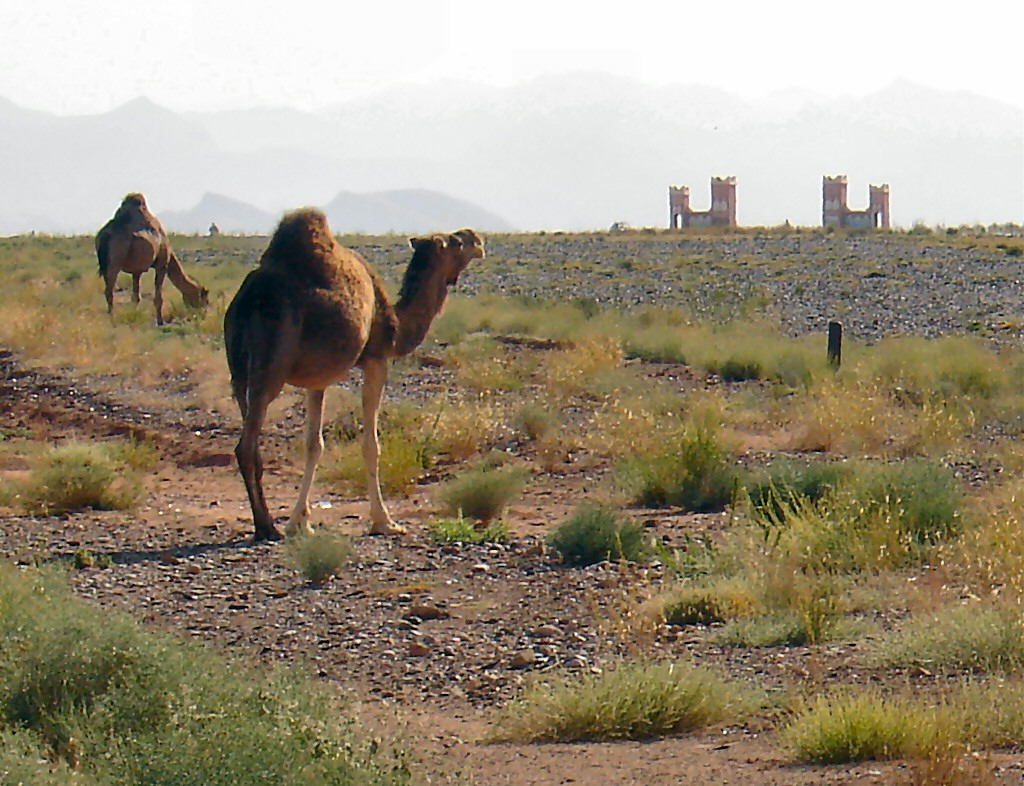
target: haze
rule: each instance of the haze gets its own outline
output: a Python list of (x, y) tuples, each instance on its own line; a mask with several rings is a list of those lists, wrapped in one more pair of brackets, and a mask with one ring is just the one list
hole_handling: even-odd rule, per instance
[[(999, 180), (989, 201), (951, 188), (944, 200), (962, 195), (960, 209), (943, 209), (923, 198), (934, 188), (919, 181), (891, 182), (896, 223), (1022, 220), (1024, 84), (1020, 79), (1019, 35), (1024, 23), (1024, 5), (994, 0), (972, 2), (891, 3), (862, 12), (847, 6), (800, 0), (704, 4), (639, 1), (604, 11), (592, 3), (425, 1), (348, 4), (220, 2), (78, 3), (71, 0), (40, 0), (0, 6), (0, 96), (21, 108), (61, 115), (100, 115), (141, 96), (176, 112), (203, 113), (202, 126), (229, 153), (301, 147), (304, 155), (342, 157), (348, 164), (329, 171), (329, 182), (310, 185), (280, 199), (324, 200), (339, 192), (400, 188), (434, 189), (494, 212), (518, 228), (601, 227), (620, 219), (661, 225), (667, 184), (684, 182), (693, 188), (695, 207), (702, 207), (710, 174), (738, 176), (741, 223), (766, 223), (784, 218), (813, 222), (820, 174), (847, 173), (853, 207), (866, 200), (866, 182), (898, 179), (887, 135), (862, 123), (864, 113), (903, 113), (898, 123), (925, 124), (908, 130), (934, 137), (936, 127), (946, 127), (952, 146), (963, 124), (1000, 144), (980, 143), (987, 158), (979, 176)], [(366, 159), (354, 170), (354, 151), (308, 147), (310, 132), (292, 119), (277, 129), (245, 129), (227, 137), (228, 121), (208, 120), (211, 113), (273, 107), (300, 110), (357, 128), (361, 118), (380, 135), (380, 105), (399, 125), (383, 134), (400, 137), (410, 129), (390, 108), (398, 95), (414, 106), (417, 119), (436, 117), (442, 126), (479, 111), (480, 96), (490, 96), (488, 112), (510, 123), (537, 110), (514, 102), (572, 106), (574, 88), (597, 91), (592, 103), (623, 94), (631, 111), (653, 114), (631, 118), (631, 129), (661, 128), (662, 115), (694, 115), (689, 126), (711, 129), (791, 121), (807, 105), (840, 116), (849, 107), (855, 116), (851, 132), (875, 135), (850, 140), (851, 147), (876, 149), (878, 158), (807, 149), (809, 171), (801, 172), (800, 191), (775, 196), (773, 207), (752, 201), (777, 173), (769, 165), (772, 147), (761, 149), (755, 133), (731, 141), (756, 147), (747, 151), (717, 143), (683, 160), (679, 150), (651, 152), (642, 183), (623, 184), (621, 202), (583, 210), (588, 194), (563, 190), (563, 204), (542, 204), (552, 185), (538, 181), (514, 198), (508, 192), (530, 186), (499, 182), (523, 162), (499, 156), (487, 166), (490, 185), (444, 177), (415, 160), (424, 146), (410, 137), (381, 150), (363, 149)], [(184, 211), (210, 190), (273, 212), (286, 208), (265, 194), (243, 193), (228, 180), (175, 186), (156, 176), (128, 187), (154, 191), (155, 204)], [(584, 164), (598, 170), (614, 155), (631, 161), (630, 139), (619, 134), (606, 144), (584, 144), (581, 151), (605, 156)], [(386, 165), (375, 179), (371, 161), (406, 154), (410, 160), (407, 181)], [(604, 137), (607, 129), (567, 117), (562, 133)], [(949, 153), (936, 141), (931, 159), (917, 168), (942, 167)], [(110, 182), (95, 198), (116, 202), (122, 182)], [(915, 147), (901, 137), (899, 151), (912, 156)], [(543, 154), (537, 138), (522, 151)], [(969, 175), (951, 169), (956, 187)], [(545, 170), (552, 181), (561, 176), (556, 165)], [(543, 86), (563, 92), (551, 101)], [(742, 112), (727, 96), (747, 101)], [(929, 89), (908, 95), (907, 85)]]

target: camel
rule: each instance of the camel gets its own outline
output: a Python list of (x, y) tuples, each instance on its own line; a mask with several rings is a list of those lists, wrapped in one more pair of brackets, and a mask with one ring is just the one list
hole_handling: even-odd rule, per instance
[(140, 282), (142, 275), (151, 268), (155, 270), (154, 302), (158, 326), (164, 324), (162, 290), (165, 275), (178, 288), (187, 304), (193, 307), (205, 307), (208, 303), (208, 290), (186, 274), (171, 247), (167, 235), (157, 218), (149, 210), (142, 193), (129, 193), (124, 198), (113, 218), (100, 229), (95, 239), (100, 275), (104, 280), (108, 314), (113, 314), (113, 292), (119, 272), (131, 273), (133, 279), (132, 302), (137, 304), (140, 299)]
[(257, 267), (244, 280), (225, 313), (224, 334), (233, 395), (244, 419), (235, 454), (251, 505), (256, 540), (277, 540), (282, 537), (269, 512), (262, 485), (263, 466), (259, 448), (259, 437), (269, 404), (287, 384), (306, 389), (305, 466), (298, 497), (285, 532), (290, 536), (310, 531), (308, 498), (323, 447), (322, 426), (325, 388), (347, 378), (354, 367), (362, 368), (363, 452), (370, 509), (370, 534), (399, 534), (405, 529), (392, 519), (383, 503), (378, 476), (379, 461), (378, 414), (390, 360), (410, 353), (423, 341), (431, 323), (444, 304), (448, 291), (471, 261), (484, 256), (483, 240), (471, 229), (410, 239), (413, 255), (405, 273), (396, 304), (391, 304), (376, 273), (363, 257), (337, 243), (321, 210), (305, 207), (284, 215)]

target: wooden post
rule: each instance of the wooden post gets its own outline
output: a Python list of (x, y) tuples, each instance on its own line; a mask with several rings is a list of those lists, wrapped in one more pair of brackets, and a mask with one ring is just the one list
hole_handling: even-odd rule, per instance
[(828, 324), (828, 344), (827, 351), (829, 364), (835, 369), (838, 370), (841, 364), (842, 327), (841, 323), (831, 320)]

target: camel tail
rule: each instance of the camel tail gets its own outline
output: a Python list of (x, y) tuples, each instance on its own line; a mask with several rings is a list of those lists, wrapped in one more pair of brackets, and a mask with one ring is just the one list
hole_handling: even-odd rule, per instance
[(224, 339), (232, 393), (240, 407), (244, 407), (248, 390), (249, 354), (243, 336), (239, 335), (243, 328), (236, 317), (237, 302), (233, 301), (225, 314), (224, 325)]
[(104, 233), (97, 239), (96, 248), (98, 260), (98, 272), (99, 276), (105, 279), (107, 270), (109, 265), (109, 235)]

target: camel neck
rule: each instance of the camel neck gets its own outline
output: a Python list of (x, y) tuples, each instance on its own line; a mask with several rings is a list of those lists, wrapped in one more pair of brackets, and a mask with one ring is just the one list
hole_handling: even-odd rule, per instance
[(400, 356), (408, 354), (417, 348), (424, 340), (432, 322), (441, 309), (447, 296), (447, 288), (443, 284), (432, 281), (426, 286), (420, 287), (414, 297), (402, 297), (394, 308), (399, 324), (395, 345), (396, 353)]

